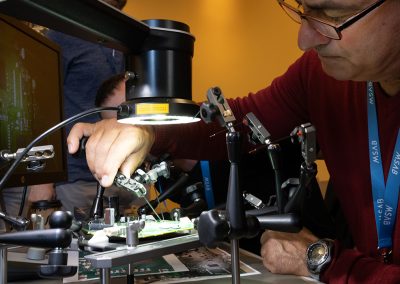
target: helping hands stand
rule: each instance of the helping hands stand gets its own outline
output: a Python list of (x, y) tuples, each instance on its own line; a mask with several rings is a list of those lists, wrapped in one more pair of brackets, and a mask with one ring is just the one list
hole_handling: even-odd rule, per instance
[[(68, 277), (77, 273), (77, 266), (68, 266), (67, 263), (68, 254), (64, 250), (64, 248), (68, 247), (72, 240), (72, 232), (67, 228), (71, 228), (72, 219), (72, 215), (69, 213), (61, 211), (55, 211), (50, 217), (49, 221), (51, 229), (37, 230), (32, 230), (0, 234), (0, 243), (5, 244), (40, 247), (45, 248), (53, 248), (49, 254), (49, 260), (48, 264), (40, 266), (39, 275), (45, 278), (57, 278)], [(0, 247), (1, 256), (0, 263), (0, 270), (1, 274), (0, 281), (1, 284), (7, 283), (7, 245)]]
[[(228, 132), (226, 135), (226, 141), (228, 156), (230, 163), (230, 169), (226, 209), (226, 215), (227, 221), (226, 226), (222, 225), (229, 232), (229, 236), (231, 240), (231, 247), (232, 283), (240, 283), (240, 270), (239, 247), (238, 240), (243, 237), (249, 232), (245, 215), (243, 201), (240, 189), (239, 174), (239, 169), (241, 146), (241, 137), (239, 132), (235, 131), (233, 124), (236, 120), (229, 106), (223, 96), (220, 87), (210, 88), (207, 94), (208, 102), (201, 105), (200, 112), (202, 118), (206, 123), (210, 123), (215, 119), (219, 120), (220, 125), (226, 128)], [(208, 239), (207, 233), (212, 225), (216, 223), (210, 222), (214, 215), (213, 210), (207, 212), (203, 212), (199, 218), (198, 228), (200, 241), (202, 242)], [(253, 219), (251, 223), (255, 222)], [(214, 235), (217, 237), (218, 233)]]
[[(228, 156), (230, 163), (230, 172), (226, 208), (226, 212), (214, 210), (204, 212), (200, 215), (197, 226), (198, 229), (200, 242), (209, 247), (215, 247), (217, 243), (228, 237), (231, 241), (232, 271), (232, 283), (236, 284), (240, 284), (240, 271), (239, 248), (238, 240), (243, 237), (250, 238), (256, 236), (260, 229), (269, 229), (286, 232), (297, 232), (301, 230), (302, 226), (299, 215), (291, 213), (268, 216), (254, 216), (245, 214), (239, 180), (239, 166), (241, 147), (240, 133), (236, 132), (233, 126), (235, 119), (219, 88), (215, 87), (210, 89), (207, 94), (208, 102), (202, 104), (200, 113), (203, 120), (207, 123), (218, 120), (221, 126), (226, 127), (228, 131), (226, 138)], [(280, 194), (280, 188), (277, 184), (277, 193)], [(265, 136), (265, 142), (269, 142)], [(257, 130), (261, 129), (257, 126)]]

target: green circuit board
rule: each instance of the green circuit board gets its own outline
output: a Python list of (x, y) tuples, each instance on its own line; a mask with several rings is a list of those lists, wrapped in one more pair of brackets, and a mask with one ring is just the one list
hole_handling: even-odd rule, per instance
[[(144, 228), (139, 232), (139, 238), (159, 237), (164, 235), (179, 234), (185, 234), (190, 233), (194, 228), (194, 224), (189, 218), (185, 217), (180, 219), (180, 221), (164, 220), (159, 221), (153, 220), (146, 220)], [(102, 229), (105, 234), (109, 237), (118, 238), (126, 238), (126, 231), (127, 223), (123, 223), (119, 222), (113, 226)], [(88, 230), (87, 233), (89, 235), (93, 235), (97, 232)]]

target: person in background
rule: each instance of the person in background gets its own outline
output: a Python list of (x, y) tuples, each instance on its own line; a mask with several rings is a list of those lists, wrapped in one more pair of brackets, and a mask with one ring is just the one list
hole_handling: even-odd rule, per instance
[[(113, 76), (104, 81), (101, 85), (98, 90), (95, 99), (95, 103), (94, 101), (96, 107), (115, 107), (119, 105), (125, 101), (125, 87), (126, 77), (125, 73), (121, 73)], [(116, 118), (118, 112), (114, 111), (104, 111), (100, 113), (101, 120), (102, 119)]]
[[(96, 93), (103, 81), (116, 74), (119, 74), (124, 71), (125, 65), (123, 54), (117, 50), (109, 48), (52, 30), (48, 30), (45, 35), (60, 46), (62, 51), (62, 56), (64, 87), (63, 89), (64, 101), (64, 117), (68, 118), (78, 113), (95, 107), (95, 101)], [(83, 214), (88, 213), (96, 193), (96, 181), (88, 168), (84, 155), (76, 156), (67, 155), (68, 177), (68, 182), (52, 185), (54, 184), (39, 185), (32, 188), (29, 197), (30, 201), (43, 200), (49, 200), (55, 198), (59, 199), (63, 205), (63, 210), (67, 210), (73, 212), (78, 210)], [(104, 2), (118, 9), (122, 9), (126, 4), (126, 0), (101, 0)], [(96, 116), (89, 116), (81, 120), (87, 122), (95, 122), (100, 119)], [(66, 128), (66, 133), (69, 133), (71, 126)]]
[[(309, 122), (316, 127), (318, 141), (331, 177), (331, 183), (340, 203), (355, 245), (347, 248), (338, 240), (323, 239), (305, 227), (299, 233), (288, 233), (265, 231), (261, 238), (263, 263), (273, 273), (309, 276), (327, 283), (400, 283), (400, 211), (398, 207), (400, 180), (400, 32), (400, 0), (310, 0), (294, 1), (276, 0), (289, 16), (299, 24), (298, 45), (305, 52), (283, 75), (275, 79), (270, 86), (246, 97), (228, 101), (237, 120), (241, 120), (246, 113), (252, 112), (270, 132), (273, 140), (286, 136), (298, 125)], [(79, 139), (84, 135), (89, 136), (87, 158), (90, 170), (104, 186), (110, 185), (118, 169), (127, 176), (141, 163), (149, 152), (153, 154), (169, 152), (172, 157), (198, 159), (226, 158), (226, 146), (224, 137), (209, 139), (209, 134), (217, 132), (218, 126), (200, 122), (195, 124), (164, 127), (148, 127), (119, 124), (113, 119), (94, 124), (76, 124), (68, 137), (68, 147), (71, 154), (77, 150)]]

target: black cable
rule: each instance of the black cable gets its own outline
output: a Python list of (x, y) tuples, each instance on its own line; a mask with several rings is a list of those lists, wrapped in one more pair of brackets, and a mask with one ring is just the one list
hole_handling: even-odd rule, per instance
[(22, 216), (22, 215), (24, 208), (27, 192), (27, 190), (28, 186), (26, 185), (23, 187), (22, 198), (20, 205), (19, 212), (17, 216)]
[(5, 184), (20, 162), (23, 158), (36, 143), (40, 141), (47, 136), (51, 134), (57, 130), (77, 120), (90, 115), (96, 113), (108, 110), (112, 110), (119, 111), (121, 107), (100, 107), (98, 108), (94, 108), (77, 114), (63, 121), (49, 129), (41, 134), (36, 138), (20, 153), (19, 157), (16, 158), (13, 163), (5, 174), (2, 178), (0, 182), (0, 192), (5, 185)]

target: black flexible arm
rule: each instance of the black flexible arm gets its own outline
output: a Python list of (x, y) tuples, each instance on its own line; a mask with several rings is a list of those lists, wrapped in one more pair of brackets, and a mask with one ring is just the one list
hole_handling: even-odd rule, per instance
[(171, 186), (166, 190), (160, 194), (157, 198), (158, 202), (161, 202), (174, 195), (185, 186), (187, 186), (187, 185), (189, 181), (189, 175), (186, 173), (182, 173), (179, 177), (177, 181)]
[[(316, 177), (317, 173), (317, 167), (315, 163), (314, 163), (309, 166), (308, 167), (304, 161), (301, 166), (301, 171), (299, 179), (293, 179), (299, 184), (290, 184), (295, 187), (295, 189), (292, 195), (289, 199), (284, 208), (284, 213), (296, 213), (301, 215), (301, 213), (303, 210), (304, 203), (308, 190), (307, 190), (309, 186), (311, 181)], [(290, 182), (290, 178), (288, 181)]]
[(194, 199), (193, 203), (186, 207), (174, 208), (170, 213), (171, 219), (173, 220), (178, 217), (188, 217), (191, 219), (197, 217), (204, 211), (207, 209), (207, 205), (204, 199), (200, 198), (199, 198), (195, 200)]
[(284, 206), (286, 202), (286, 200), (284, 199), (281, 187), (282, 183), (282, 176), (280, 162), (280, 155), (281, 149), (279, 145), (280, 144), (271, 144), (269, 145), (268, 146), (268, 154), (271, 165), (273, 170), (274, 170), (275, 188), (277, 204), (278, 214), (282, 214), (284, 211)]
[(241, 140), (239, 132), (229, 132), (226, 136), (226, 140), (227, 146), (228, 156), (230, 163), (230, 169), (228, 189), (226, 206), (227, 216), (230, 223), (231, 236), (235, 239), (240, 239), (245, 232), (247, 227), (246, 224), (246, 220), (243, 199), (240, 186), (239, 174), (240, 158)]
[(121, 109), (118, 107), (98, 107), (100, 108), (95, 108), (82, 112), (71, 117), (63, 121), (44, 132), (36, 138), (25, 148), (23, 152), (21, 152), (20, 156), (16, 158), (6, 173), (5, 173), (0, 182), (0, 192), (5, 185), (5, 184), (20, 162), (23, 158), (33, 146), (47, 136), (51, 134), (57, 130), (63, 127), (84, 117), (100, 112), (108, 110), (113, 110), (118, 111)]
[(4, 220), (7, 223), (11, 225), (11, 227), (18, 231), (25, 231), (30, 222), (29, 220), (23, 217), (16, 217), (10, 216), (5, 213), (0, 211), (0, 219)]
[[(227, 238), (232, 238), (232, 228), (227, 216), (228, 212), (213, 209), (208, 211), (203, 211), (195, 224), (198, 231), (200, 242), (209, 247), (213, 248), (217, 246), (219, 242), (223, 241)], [(247, 214), (244, 221), (246, 229), (242, 233), (241, 237), (246, 238), (252, 238), (256, 236), (261, 229), (274, 230), (284, 232), (289, 232), (294, 233), (299, 232), (302, 228), (302, 223), (299, 215), (291, 213), (286, 214), (280, 214), (257, 216), (251, 214)]]
[(47, 248), (58, 247), (64, 248), (70, 245), (72, 238), (71, 231), (59, 228), (55, 229), (37, 230), (32, 230), (20, 232), (15, 232), (3, 234), (0, 234), (0, 242), (3, 243), (17, 245), (24, 245)]
[[(159, 195), (156, 199), (150, 201), (150, 205), (154, 208), (155, 208), (159, 205), (158, 204), (171, 197), (174, 195), (185, 186), (187, 185), (190, 179), (189, 175), (186, 173), (182, 173), (176, 182), (166, 190)], [(147, 204), (145, 204), (138, 209), (138, 212), (141, 216), (143, 214), (147, 214), (152, 211), (151, 207)]]

